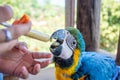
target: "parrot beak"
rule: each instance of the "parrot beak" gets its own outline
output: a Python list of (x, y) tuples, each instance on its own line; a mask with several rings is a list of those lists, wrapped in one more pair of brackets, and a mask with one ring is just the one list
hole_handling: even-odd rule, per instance
[(50, 38), (51, 39), (53, 39), (64, 40), (64, 39), (66, 35), (65, 34), (65, 30), (64, 29), (60, 29), (60, 30), (55, 31)]
[(50, 47), (50, 51), (52, 52), (54, 56), (59, 56), (61, 54), (62, 48), (61, 44), (63, 43), (65, 36), (65, 30), (61, 29), (59, 30), (58, 30), (52, 34), (52, 37), (51, 35), (50, 40), (55, 39), (55, 40)]

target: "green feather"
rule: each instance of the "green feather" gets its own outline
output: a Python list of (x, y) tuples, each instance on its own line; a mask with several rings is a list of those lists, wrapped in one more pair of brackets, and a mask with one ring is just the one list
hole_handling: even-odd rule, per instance
[(82, 35), (79, 30), (73, 27), (67, 27), (66, 30), (70, 32), (72, 36), (73, 35), (77, 41), (77, 49), (78, 47), (81, 51), (82, 52), (86, 51), (85, 50), (85, 43)]

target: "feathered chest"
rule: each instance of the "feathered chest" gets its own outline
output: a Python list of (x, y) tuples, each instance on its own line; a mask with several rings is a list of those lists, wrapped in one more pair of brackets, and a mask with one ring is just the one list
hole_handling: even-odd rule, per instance
[[(73, 61), (71, 61), (73, 63), (68, 67), (63, 68), (63, 67), (61, 68), (62, 65), (55, 63), (56, 65), (55, 65), (55, 69), (56, 69), (56, 78), (57, 78), (57, 80), (74, 80), (72, 79), (72, 75), (74, 75), (77, 71), (81, 63), (81, 61), (80, 61), (80, 50), (79, 49), (75, 49), (74, 52), (72, 59), (71, 60), (73, 60)], [(83, 79), (79, 79), (79, 80), (83, 80)], [(65, 65), (65, 64), (62, 64)], [(63, 63), (65, 63), (63, 62)], [(62, 62), (61, 62), (62, 63)]]
[[(75, 72), (69, 69), (67, 70), (66, 68), (66, 70), (59, 68), (61, 67), (56, 66), (55, 69), (56, 67), (56, 80), (74, 80), (72, 77), (73, 74), (75, 74)], [(77, 79), (78, 80), (85, 80), (86, 76), (87, 75), (83, 76)]]

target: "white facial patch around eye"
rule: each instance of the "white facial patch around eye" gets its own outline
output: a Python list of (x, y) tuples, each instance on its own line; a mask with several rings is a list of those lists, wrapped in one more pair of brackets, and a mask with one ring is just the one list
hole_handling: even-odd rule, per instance
[(68, 35), (66, 39), (66, 42), (69, 47), (73, 52), (76, 47), (77, 43), (77, 42), (73, 36), (72, 35)]
[(62, 59), (67, 59), (71, 57), (73, 53), (73, 52), (68, 46), (65, 40), (61, 46), (63, 47), (63, 48), (61, 53), (59, 57), (64, 58)]

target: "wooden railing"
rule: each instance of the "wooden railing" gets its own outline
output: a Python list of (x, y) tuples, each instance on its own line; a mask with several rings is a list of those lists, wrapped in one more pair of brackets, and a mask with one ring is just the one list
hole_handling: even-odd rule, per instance
[(75, 18), (75, 0), (65, 0), (65, 27), (73, 27), (74, 26)]
[(119, 34), (119, 38), (118, 43), (118, 47), (116, 59), (116, 62), (119, 66), (120, 64), (120, 31)]

